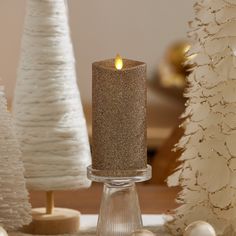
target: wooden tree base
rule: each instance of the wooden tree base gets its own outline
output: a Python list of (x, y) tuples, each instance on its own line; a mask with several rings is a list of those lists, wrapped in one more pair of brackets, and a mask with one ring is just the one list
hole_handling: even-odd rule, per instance
[(32, 210), (32, 221), (29, 226), (25, 226), (22, 230), (22, 232), (30, 234), (39, 235), (51, 235), (66, 234), (70, 234), (77, 233), (79, 229), (80, 223), (80, 213), (77, 211), (69, 209), (59, 208), (54, 208), (53, 213), (51, 214), (46, 214), (46, 209), (44, 208), (37, 208)]

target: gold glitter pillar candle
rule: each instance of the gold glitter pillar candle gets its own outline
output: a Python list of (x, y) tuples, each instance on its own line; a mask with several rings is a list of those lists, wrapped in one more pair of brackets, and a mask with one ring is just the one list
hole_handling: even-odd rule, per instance
[(93, 155), (92, 168), (97, 171), (98, 175), (110, 177), (116, 177), (135, 176), (137, 171), (147, 168), (146, 121), (146, 64), (142, 62), (118, 58), (93, 63), (92, 108), (93, 130), (92, 149)]

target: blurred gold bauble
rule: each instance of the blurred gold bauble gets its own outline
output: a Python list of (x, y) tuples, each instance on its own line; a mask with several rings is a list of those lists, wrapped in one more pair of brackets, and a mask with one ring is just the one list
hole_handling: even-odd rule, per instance
[(193, 65), (190, 61), (192, 56), (188, 56), (188, 53), (191, 47), (190, 43), (186, 41), (180, 41), (173, 44), (167, 49), (164, 57), (161, 63), (159, 64), (158, 69), (158, 79), (161, 85), (166, 88), (173, 88), (184, 89), (186, 85), (186, 77), (190, 74), (193, 67)]
[(167, 64), (174, 69), (172, 70), (175, 71), (177, 73), (179, 73), (185, 76), (189, 75), (190, 71), (191, 67), (192, 69), (192, 64), (189, 63), (190, 58), (187, 54), (189, 51), (191, 47), (191, 45), (186, 41), (180, 41), (175, 43), (168, 48), (166, 53), (165, 60), (166, 64)]
[(186, 77), (190, 74), (194, 66), (191, 62), (191, 59), (195, 56), (193, 55), (189, 56), (188, 53), (191, 47), (191, 44), (185, 40), (175, 42), (167, 48), (162, 60), (159, 64), (152, 80), (150, 84), (159, 94), (160, 91), (169, 96), (176, 97), (174, 98), (186, 99), (182, 96), (187, 83)]

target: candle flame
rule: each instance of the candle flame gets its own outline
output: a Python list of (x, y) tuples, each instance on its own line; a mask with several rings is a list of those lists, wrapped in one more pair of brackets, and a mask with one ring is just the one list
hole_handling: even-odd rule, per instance
[(123, 61), (120, 55), (118, 53), (115, 59), (115, 66), (117, 70), (121, 70), (123, 67)]

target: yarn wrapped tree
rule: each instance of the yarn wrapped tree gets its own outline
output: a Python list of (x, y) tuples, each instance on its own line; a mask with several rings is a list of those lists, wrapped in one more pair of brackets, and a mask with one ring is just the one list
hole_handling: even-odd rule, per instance
[(182, 205), (174, 211), (174, 220), (168, 224), (169, 227), (175, 235), (182, 235), (185, 227), (192, 222), (199, 220), (203, 220), (212, 224), (216, 230), (217, 235), (236, 235), (236, 0), (200, 0), (194, 5), (195, 13), (195, 20), (190, 24), (191, 28), (190, 36), (196, 42), (191, 51), (190, 55), (196, 55), (191, 62), (196, 66), (188, 79), (189, 86), (186, 92), (186, 97), (188, 98), (186, 111), (183, 115), (184, 120), (183, 125), (185, 129), (185, 134), (180, 140), (176, 147), (183, 150), (180, 160), (182, 163), (175, 173), (168, 180), (168, 185), (173, 186), (180, 185), (182, 189), (177, 200)]
[(23, 160), (26, 171), (25, 175), (27, 183), (27, 187), (32, 190), (42, 190), (48, 192), (48, 213), (52, 213), (52, 191), (59, 190), (73, 190), (90, 186), (90, 182), (87, 178), (86, 173), (86, 168), (91, 162), (90, 149), (85, 120), (76, 79), (75, 62), (68, 23), (67, 10), (66, 5), (64, 0), (28, 0), (28, 5), (24, 28), (21, 54), (21, 58), (16, 86), (13, 111), (17, 136), (19, 140), (23, 154)]
[(0, 177), (0, 185), (1, 189), (0, 194), (0, 225), (4, 227), (7, 230), (11, 231), (30, 223), (31, 219), (30, 212), (31, 214), (31, 207), (28, 201), (28, 193), (25, 185), (24, 172), (23, 164), (21, 160), (21, 155), (20, 148), (18, 143), (14, 132), (12, 118), (10, 114), (7, 109), (6, 99), (4, 92), (3, 87), (0, 87), (0, 170), (1, 168)]

